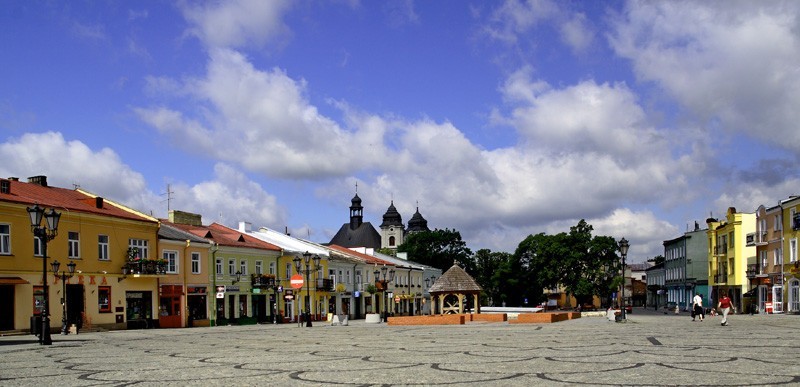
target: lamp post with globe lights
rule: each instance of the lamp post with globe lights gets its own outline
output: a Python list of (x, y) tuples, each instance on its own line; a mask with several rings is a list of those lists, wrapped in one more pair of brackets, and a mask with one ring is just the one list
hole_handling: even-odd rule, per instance
[[(42, 249), (42, 277), (43, 295), (41, 315), (41, 329), (39, 337), (39, 345), (52, 345), (52, 340), (50, 333), (50, 324), (48, 302), (49, 297), (47, 279), (47, 243), (55, 238), (57, 234), (58, 225), (61, 214), (57, 212), (52, 208), (47, 212), (37, 204), (27, 208), (31, 223), (31, 229), (34, 236), (40, 241)], [(45, 225), (42, 225), (42, 218), (45, 218)]]

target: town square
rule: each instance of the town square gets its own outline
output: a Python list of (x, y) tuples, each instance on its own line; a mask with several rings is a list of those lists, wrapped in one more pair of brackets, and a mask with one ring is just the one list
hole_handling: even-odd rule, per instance
[(688, 314), (636, 309), (622, 324), (603, 317), (591, 316), (550, 324), (473, 323), (450, 326), (395, 326), (358, 321), (342, 327), (319, 323), (308, 329), (294, 324), (231, 326), (161, 330), (123, 330), (54, 337), (52, 346), (39, 346), (33, 336), (0, 336), (0, 355), (4, 359), (0, 374), (0, 384), (7, 386), (44, 385), (77, 386), (124, 385), (148, 386), (167, 385), (273, 385), (278, 386), (327, 385), (358, 386), (381, 385), (507, 385), (639, 385), (662, 386), (691, 385), (800, 385), (800, 368), (796, 350), (800, 345), (800, 320), (794, 316), (732, 315), (730, 326), (719, 326), (720, 317), (708, 317), (704, 322), (692, 321)]

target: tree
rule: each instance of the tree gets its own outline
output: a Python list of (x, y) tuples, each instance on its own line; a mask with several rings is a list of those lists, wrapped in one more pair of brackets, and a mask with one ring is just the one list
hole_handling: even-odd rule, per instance
[(444, 230), (437, 229), (430, 231), (424, 231), (412, 233), (408, 235), (403, 244), (399, 245), (397, 249), (398, 252), (406, 252), (410, 260), (446, 271), (457, 261), (469, 274), (473, 275), (476, 269), (471, 250), (466, 247), (466, 243), (462, 240), (459, 231), (447, 229)]
[(483, 304), (492, 305), (502, 302), (502, 298), (500, 292), (500, 287), (501, 279), (494, 276), (507, 261), (511, 260), (511, 254), (503, 252), (493, 252), (488, 249), (481, 249), (476, 252), (474, 256), (475, 271), (472, 275), (476, 281), (483, 289), (483, 294), (485, 298)]

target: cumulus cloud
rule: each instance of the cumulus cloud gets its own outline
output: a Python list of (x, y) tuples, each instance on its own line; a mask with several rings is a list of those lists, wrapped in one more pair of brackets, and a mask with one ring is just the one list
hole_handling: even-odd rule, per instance
[(190, 211), (202, 214), (204, 224), (216, 222), (233, 227), (237, 226), (239, 221), (246, 221), (258, 225), (264, 225), (274, 228), (284, 225), (286, 217), (285, 209), (278, 204), (275, 196), (265, 191), (261, 185), (248, 178), (245, 174), (229, 165), (219, 163), (214, 166), (213, 179), (201, 182), (194, 185), (181, 184), (171, 185), (177, 208), (191, 209)]
[[(25, 178), (36, 175), (46, 175), (50, 185), (69, 189), (75, 184), (88, 191), (157, 217), (166, 217), (166, 205), (162, 196), (149, 190), (143, 176), (122, 162), (117, 153), (108, 148), (93, 150), (81, 141), (68, 141), (59, 132), (28, 133), (0, 144), (0, 159), (6, 160), (0, 167), (0, 176)], [(268, 224), (276, 227), (284, 224), (285, 210), (277, 204), (274, 196), (268, 193), (257, 183), (249, 179), (241, 172), (225, 164), (217, 164), (214, 169), (214, 180), (191, 185), (179, 182), (170, 186), (174, 200), (172, 208), (182, 209), (203, 214), (208, 222), (220, 221), (227, 225), (236, 225), (239, 220), (248, 220), (258, 224)], [(245, 213), (251, 219), (240, 219)], [(60, 155), (56, 159), (51, 155)]]
[(800, 38), (796, 18), (800, 4), (792, 2), (740, 2), (631, 2), (614, 22), (614, 31), (610, 36), (611, 45), (618, 55), (631, 60), (636, 74), (642, 81), (653, 81), (669, 93), (684, 107), (709, 124), (709, 128), (719, 128), (730, 133), (743, 133), (766, 142), (784, 147), (800, 155), (800, 132), (796, 127), (800, 114), (796, 108), (800, 102)]
[[(192, 79), (182, 84), (180, 93), (187, 93), (195, 100), (200, 102), (200, 108), (194, 112), (184, 112), (165, 106), (134, 109), (142, 120), (152, 125), (186, 148), (207, 154), (217, 159), (239, 164), (250, 170), (266, 175), (287, 178), (312, 178), (326, 176), (343, 176), (368, 165), (376, 168), (382, 166), (390, 152), (383, 147), (382, 127), (370, 125), (351, 131), (320, 113), (305, 97), (306, 81), (292, 79), (283, 70), (275, 69), (266, 71), (257, 69), (239, 52), (224, 49), (212, 50), (206, 77)], [(157, 84), (171, 87), (178, 81), (167, 81), (158, 77)]]
[(250, 0), (231, 1), (195, 4), (182, 3), (181, 10), (184, 16), (192, 25), (188, 32), (198, 38), (209, 48), (235, 48), (247, 45), (262, 46), (273, 39), (288, 31), (281, 18), (294, 2), (283, 0), (272, 1)]
[(144, 211), (151, 210), (155, 195), (148, 193), (144, 177), (121, 161), (117, 153), (107, 147), (96, 151), (79, 141), (68, 141), (59, 132), (46, 132), (44, 133), (28, 133), (0, 144), (0, 158), (5, 160), (0, 167), (0, 176), (14, 176), (24, 178), (36, 175), (46, 175), (51, 185), (68, 188), (76, 184), (89, 191)]

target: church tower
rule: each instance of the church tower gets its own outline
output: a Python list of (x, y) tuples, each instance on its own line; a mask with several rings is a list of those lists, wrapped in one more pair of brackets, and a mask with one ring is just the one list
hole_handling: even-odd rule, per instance
[(405, 232), (401, 214), (396, 209), (392, 201), (390, 205), (383, 217), (383, 221), (380, 226), (381, 232), (381, 247), (396, 250), (398, 246), (404, 242), (404, 236)]

